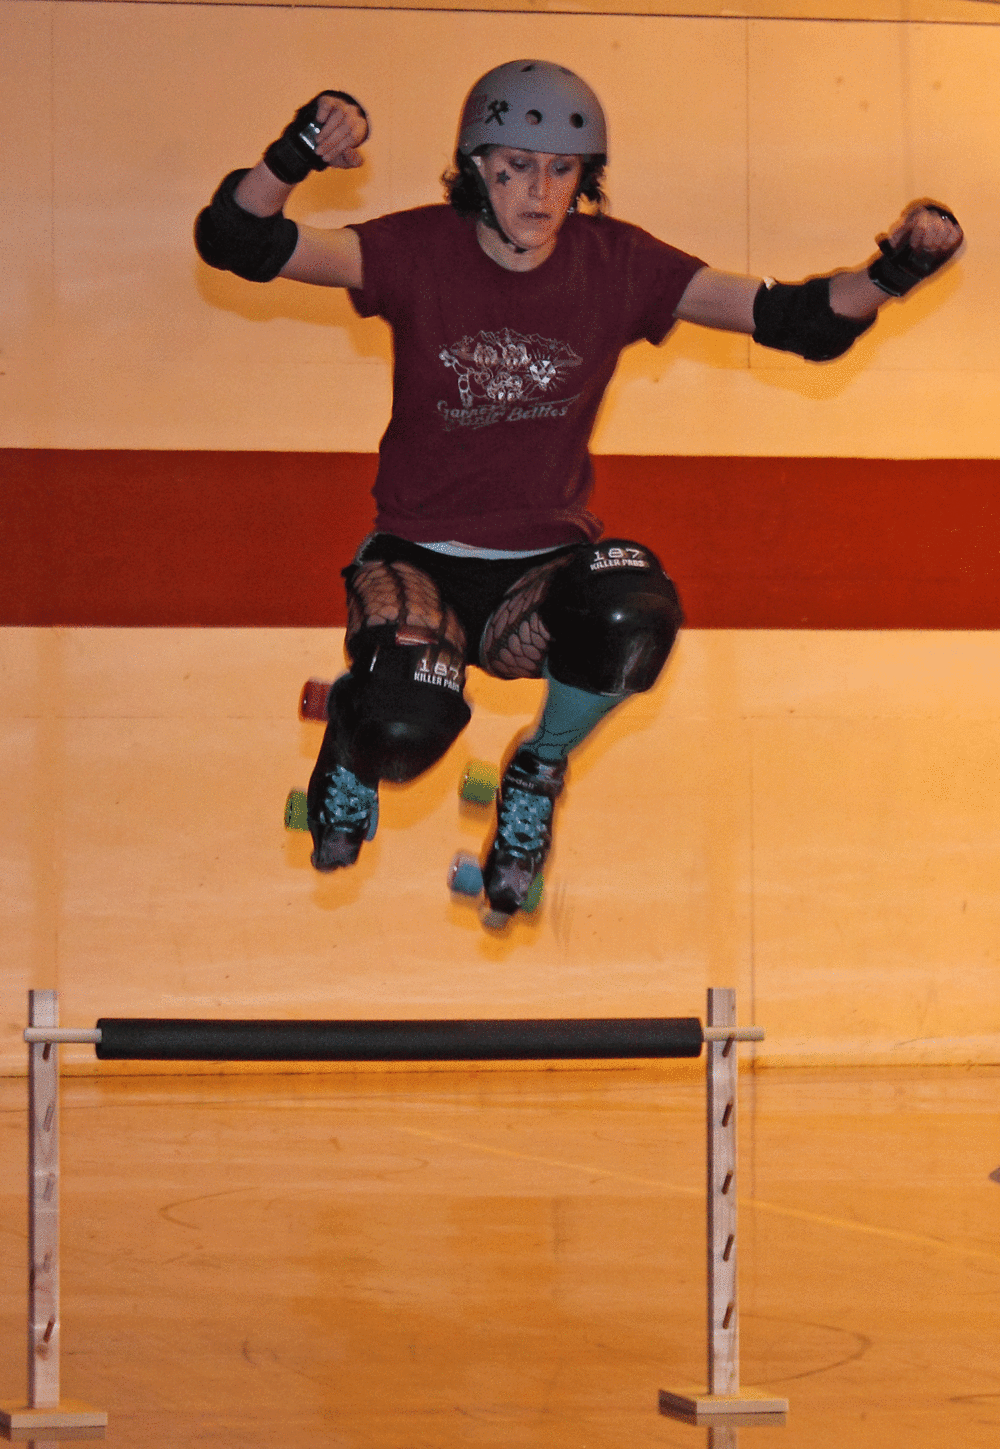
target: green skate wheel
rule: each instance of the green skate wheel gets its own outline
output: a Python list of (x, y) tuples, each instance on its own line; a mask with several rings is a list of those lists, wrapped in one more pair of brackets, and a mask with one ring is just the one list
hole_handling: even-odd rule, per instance
[(308, 831), (307, 806), (307, 797), (305, 792), (301, 790), (291, 790), (287, 796), (284, 815), (284, 822), (287, 829), (297, 831)]
[(535, 878), (527, 895), (520, 909), (529, 914), (534, 912), (540, 905), (544, 888), (543, 876), (539, 873)]
[(299, 701), (299, 719), (326, 722), (328, 718), (328, 701), (332, 686), (330, 681), (310, 677), (302, 688)]
[(456, 894), (475, 898), (482, 892), (483, 884), (482, 872), (478, 859), (467, 852), (459, 852), (454, 858), (449, 869), (448, 880), (449, 889)]
[(499, 786), (499, 773), (497, 767), (488, 762), (474, 760), (469, 763), (463, 776), (460, 787), (460, 798), (470, 803), (487, 806), (493, 802)]

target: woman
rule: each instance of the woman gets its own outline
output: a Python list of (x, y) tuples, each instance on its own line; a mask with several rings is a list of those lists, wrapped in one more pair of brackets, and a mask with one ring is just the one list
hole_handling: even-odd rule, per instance
[(380, 447), (376, 527), (347, 569), (349, 672), (334, 685), (325, 737), (308, 791), (314, 867), (324, 872), (353, 863), (377, 824), (378, 782), (412, 780), (442, 756), (471, 716), (462, 691), (468, 664), (503, 678), (545, 676), (548, 691), (538, 727), (516, 747), (501, 779), (495, 835), (483, 869), (493, 920), (506, 920), (520, 907), (550, 848), (553, 811), (572, 751), (607, 713), (634, 693), (653, 687), (682, 620), (675, 589), (652, 552), (630, 539), (601, 539), (601, 524), (586, 508), (592, 481), (588, 442), (598, 407), (623, 347), (642, 338), (659, 344), (677, 319), (749, 334), (759, 343), (821, 361), (841, 355), (873, 322), (879, 306), (937, 270), (958, 247), (963, 235), (952, 213), (930, 202), (909, 208), (871, 264), (791, 286), (721, 272), (601, 212), (607, 129), (599, 100), (579, 76), (547, 61), (514, 61), (492, 70), (475, 84), (464, 106), (447, 205), (418, 208), (334, 231), (300, 227), (281, 214), (290, 190), (316, 168), (358, 166), (369, 129), (365, 111), (350, 95), (328, 90), (303, 107), (253, 170), (230, 173), (195, 226), (203, 260), (257, 282), (282, 277), (322, 286), (346, 287), (360, 316), (380, 315), (392, 326), (395, 356), (392, 416)]

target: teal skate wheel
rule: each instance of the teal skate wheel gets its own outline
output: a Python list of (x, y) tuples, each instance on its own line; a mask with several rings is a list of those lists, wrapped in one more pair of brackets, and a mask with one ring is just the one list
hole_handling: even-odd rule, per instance
[(489, 762), (473, 760), (468, 765), (463, 775), (459, 791), (461, 799), (472, 804), (488, 806), (493, 802), (499, 786), (499, 773), (497, 767)]
[(291, 831), (308, 831), (307, 804), (307, 797), (305, 792), (301, 790), (293, 790), (288, 793), (285, 805), (284, 819), (285, 827)]
[(449, 869), (448, 878), (449, 889), (456, 894), (476, 898), (483, 890), (483, 879), (480, 864), (476, 857), (466, 852), (459, 852), (454, 858)]
[(303, 686), (299, 700), (299, 719), (317, 721), (325, 723), (328, 717), (328, 701), (332, 686), (330, 681), (310, 677)]
[(534, 912), (541, 904), (544, 888), (543, 876), (539, 873), (535, 878), (525, 899), (520, 909), (529, 914)]

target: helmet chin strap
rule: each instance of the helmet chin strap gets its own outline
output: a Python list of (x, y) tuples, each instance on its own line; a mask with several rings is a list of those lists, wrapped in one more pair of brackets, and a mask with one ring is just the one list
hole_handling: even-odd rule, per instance
[(473, 161), (482, 203), (480, 214), (480, 218), (485, 225), (497, 233), (504, 245), (517, 255), (524, 255), (528, 249), (518, 245), (506, 234), (500, 225), (490, 199), (487, 184), (475, 157)]
[(525, 254), (528, 248), (519, 245), (506, 235), (499, 223), (491, 204), (487, 200), (481, 211), (481, 219), (485, 225), (496, 232), (505, 246), (517, 255)]

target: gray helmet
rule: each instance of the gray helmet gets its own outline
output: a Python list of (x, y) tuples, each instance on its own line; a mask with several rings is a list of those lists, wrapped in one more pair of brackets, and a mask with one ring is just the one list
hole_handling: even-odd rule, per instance
[(466, 156), (488, 143), (560, 155), (607, 155), (606, 124), (601, 104), (589, 86), (571, 71), (548, 61), (522, 60), (503, 64), (484, 75), (473, 87), (463, 108), (457, 149)]

